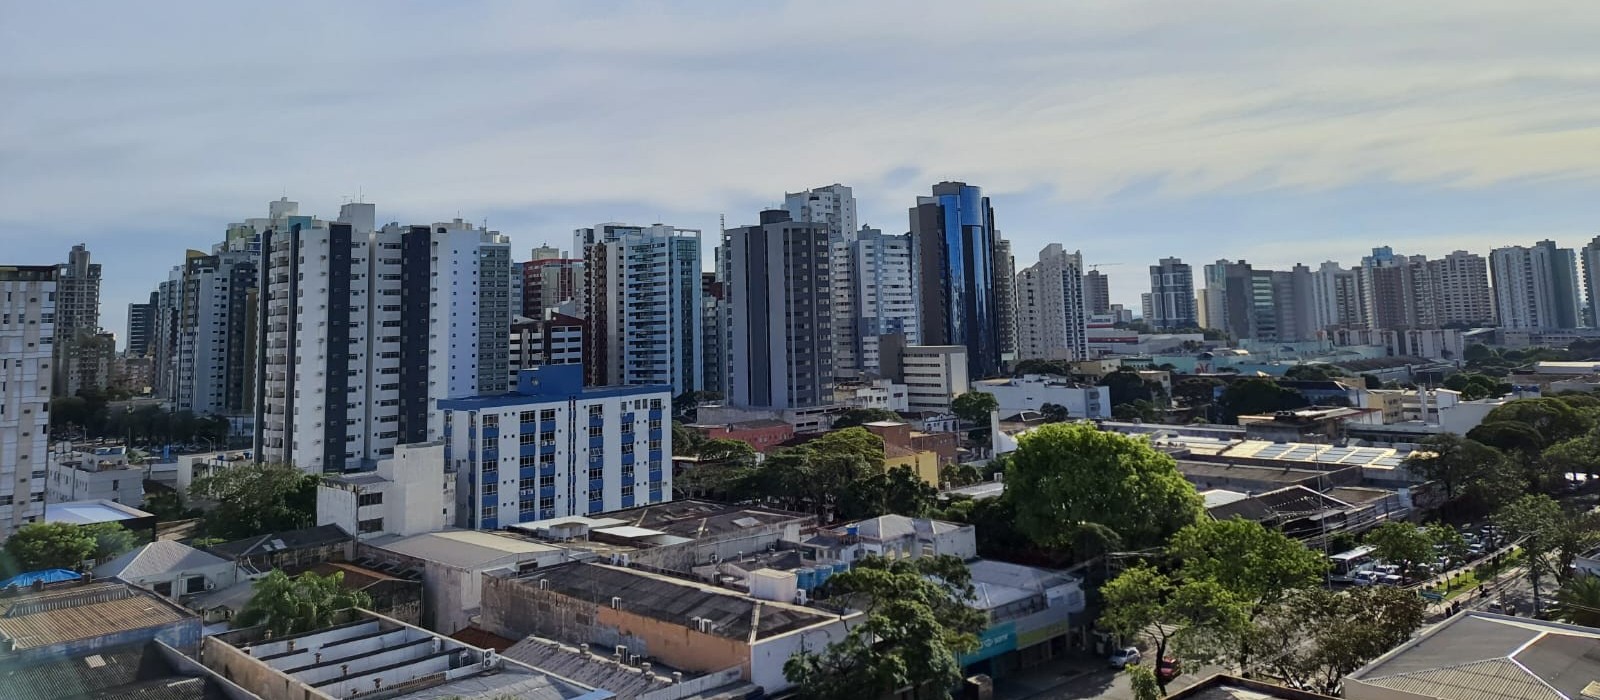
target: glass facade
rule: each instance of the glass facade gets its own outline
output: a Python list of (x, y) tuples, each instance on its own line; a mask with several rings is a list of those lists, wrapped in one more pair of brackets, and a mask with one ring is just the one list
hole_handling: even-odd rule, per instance
[[(912, 215), (913, 243), (920, 248), (914, 257), (920, 266), (938, 265), (938, 275), (922, 274), (921, 307), (923, 343), (961, 345), (967, 348), (969, 375), (975, 378), (997, 376), (1001, 369), (1001, 342), (999, 310), (995, 278), (995, 231), (992, 208), (979, 187), (947, 182), (934, 186), (934, 196), (919, 198), (919, 205)], [(937, 208), (928, 216), (918, 212), (929, 207)], [(927, 231), (926, 225), (934, 222), (938, 231)], [(927, 282), (935, 279), (937, 288), (929, 289)], [(937, 324), (940, 328), (928, 329), (928, 324)]]

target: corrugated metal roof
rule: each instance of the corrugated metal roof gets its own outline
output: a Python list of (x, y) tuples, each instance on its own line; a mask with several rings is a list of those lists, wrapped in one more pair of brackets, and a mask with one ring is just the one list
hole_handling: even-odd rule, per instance
[(95, 575), (99, 577), (115, 577), (130, 581), (147, 577), (178, 572), (189, 571), (229, 564), (226, 560), (175, 541), (160, 540), (130, 551), (94, 569)]
[(112, 634), (128, 630), (154, 627), (182, 621), (189, 616), (173, 605), (149, 593), (137, 590), (123, 583), (103, 583), (12, 599), (0, 621), (0, 633), (12, 639), (17, 649), (33, 648)]
[(1399, 691), (1430, 697), (1448, 698), (1452, 700), (1568, 700), (1519, 665), (1507, 659), (1491, 659), (1450, 667), (1377, 678), (1366, 678), (1365, 682)]

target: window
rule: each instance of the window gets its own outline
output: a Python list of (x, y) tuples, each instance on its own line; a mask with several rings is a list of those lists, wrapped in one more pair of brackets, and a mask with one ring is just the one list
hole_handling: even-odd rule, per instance
[(659, 451), (662, 447), (661, 440), (649, 440), (649, 449), (655, 451)]
[(553, 409), (548, 409), (540, 411), (540, 421), (556, 421), (556, 411)]
[(192, 576), (185, 579), (185, 590), (186, 594), (192, 594), (202, 592), (206, 589), (206, 580), (204, 576)]
[(368, 492), (358, 494), (358, 507), (380, 505), (383, 503), (383, 492)]
[(484, 428), (497, 427), (498, 425), (498, 414), (486, 414), (482, 416), (482, 424)]
[(373, 519), (358, 521), (358, 532), (362, 534), (380, 532), (383, 530), (383, 518), (375, 518)]
[(535, 506), (535, 501), (532, 499), (519, 500), (519, 513), (525, 515), (533, 513)]
[(626, 483), (622, 486), (621, 493), (623, 498), (630, 498), (634, 496), (634, 485), (631, 483)]
[(540, 444), (543, 446), (554, 446), (556, 443), (556, 433), (553, 431), (546, 431), (539, 434)]
[(552, 474), (548, 475), (541, 475), (538, 479), (538, 485), (542, 488), (553, 488), (555, 485), (555, 476)]
[(588, 414), (590, 418), (599, 418), (603, 417), (603, 405), (597, 404), (588, 407)]
[(531, 445), (536, 443), (539, 434), (535, 432), (524, 432), (519, 435), (519, 444), (524, 445)]
[(590, 481), (603, 479), (603, 467), (599, 466), (591, 465), (588, 471), (588, 477)]
[(481, 520), (491, 520), (497, 518), (497, 506), (484, 506), (481, 511)]
[(634, 453), (634, 443), (630, 442), (625, 442), (622, 446), (622, 454), (626, 455), (630, 455)]
[(536, 411), (522, 411), (519, 418), (521, 423), (526, 424), (532, 423), (536, 421)]
[(539, 457), (539, 464), (541, 468), (553, 467), (555, 464), (555, 454), (544, 454)]
[(522, 455), (519, 459), (519, 467), (526, 468), (535, 466), (538, 457), (531, 455)]
[(554, 497), (544, 497), (539, 499), (539, 507), (543, 510), (551, 510), (555, 508)]
[(484, 484), (483, 485), (483, 496), (494, 496), (498, 495), (498, 482), (489, 482)]
[(519, 490), (525, 492), (535, 487), (535, 479), (530, 477), (528, 478), (521, 478), (519, 481)]

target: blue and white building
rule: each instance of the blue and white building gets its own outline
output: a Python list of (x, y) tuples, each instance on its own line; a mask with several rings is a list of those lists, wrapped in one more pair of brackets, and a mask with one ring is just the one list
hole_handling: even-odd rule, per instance
[(671, 385), (585, 387), (583, 365), (543, 365), (521, 372), (514, 393), (439, 401), (443, 414), (447, 464), (457, 475), (457, 524), (462, 527), (490, 530), (518, 523), (561, 517), (589, 515), (671, 500), (671, 434), (668, 412), (674, 391)]

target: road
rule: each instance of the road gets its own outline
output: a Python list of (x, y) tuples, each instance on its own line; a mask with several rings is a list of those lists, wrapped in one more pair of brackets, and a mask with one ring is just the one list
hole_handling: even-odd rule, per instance
[[(1076, 657), (1064, 660), (1059, 659), (1008, 677), (996, 680), (994, 690), (996, 700), (1081, 700), (1089, 698), (1102, 698), (1108, 700), (1133, 700), (1128, 674), (1108, 668), (1104, 660)], [(1195, 671), (1184, 673), (1168, 685), (1167, 694), (1174, 693), (1216, 673), (1225, 672), (1221, 666), (1203, 666)]]

